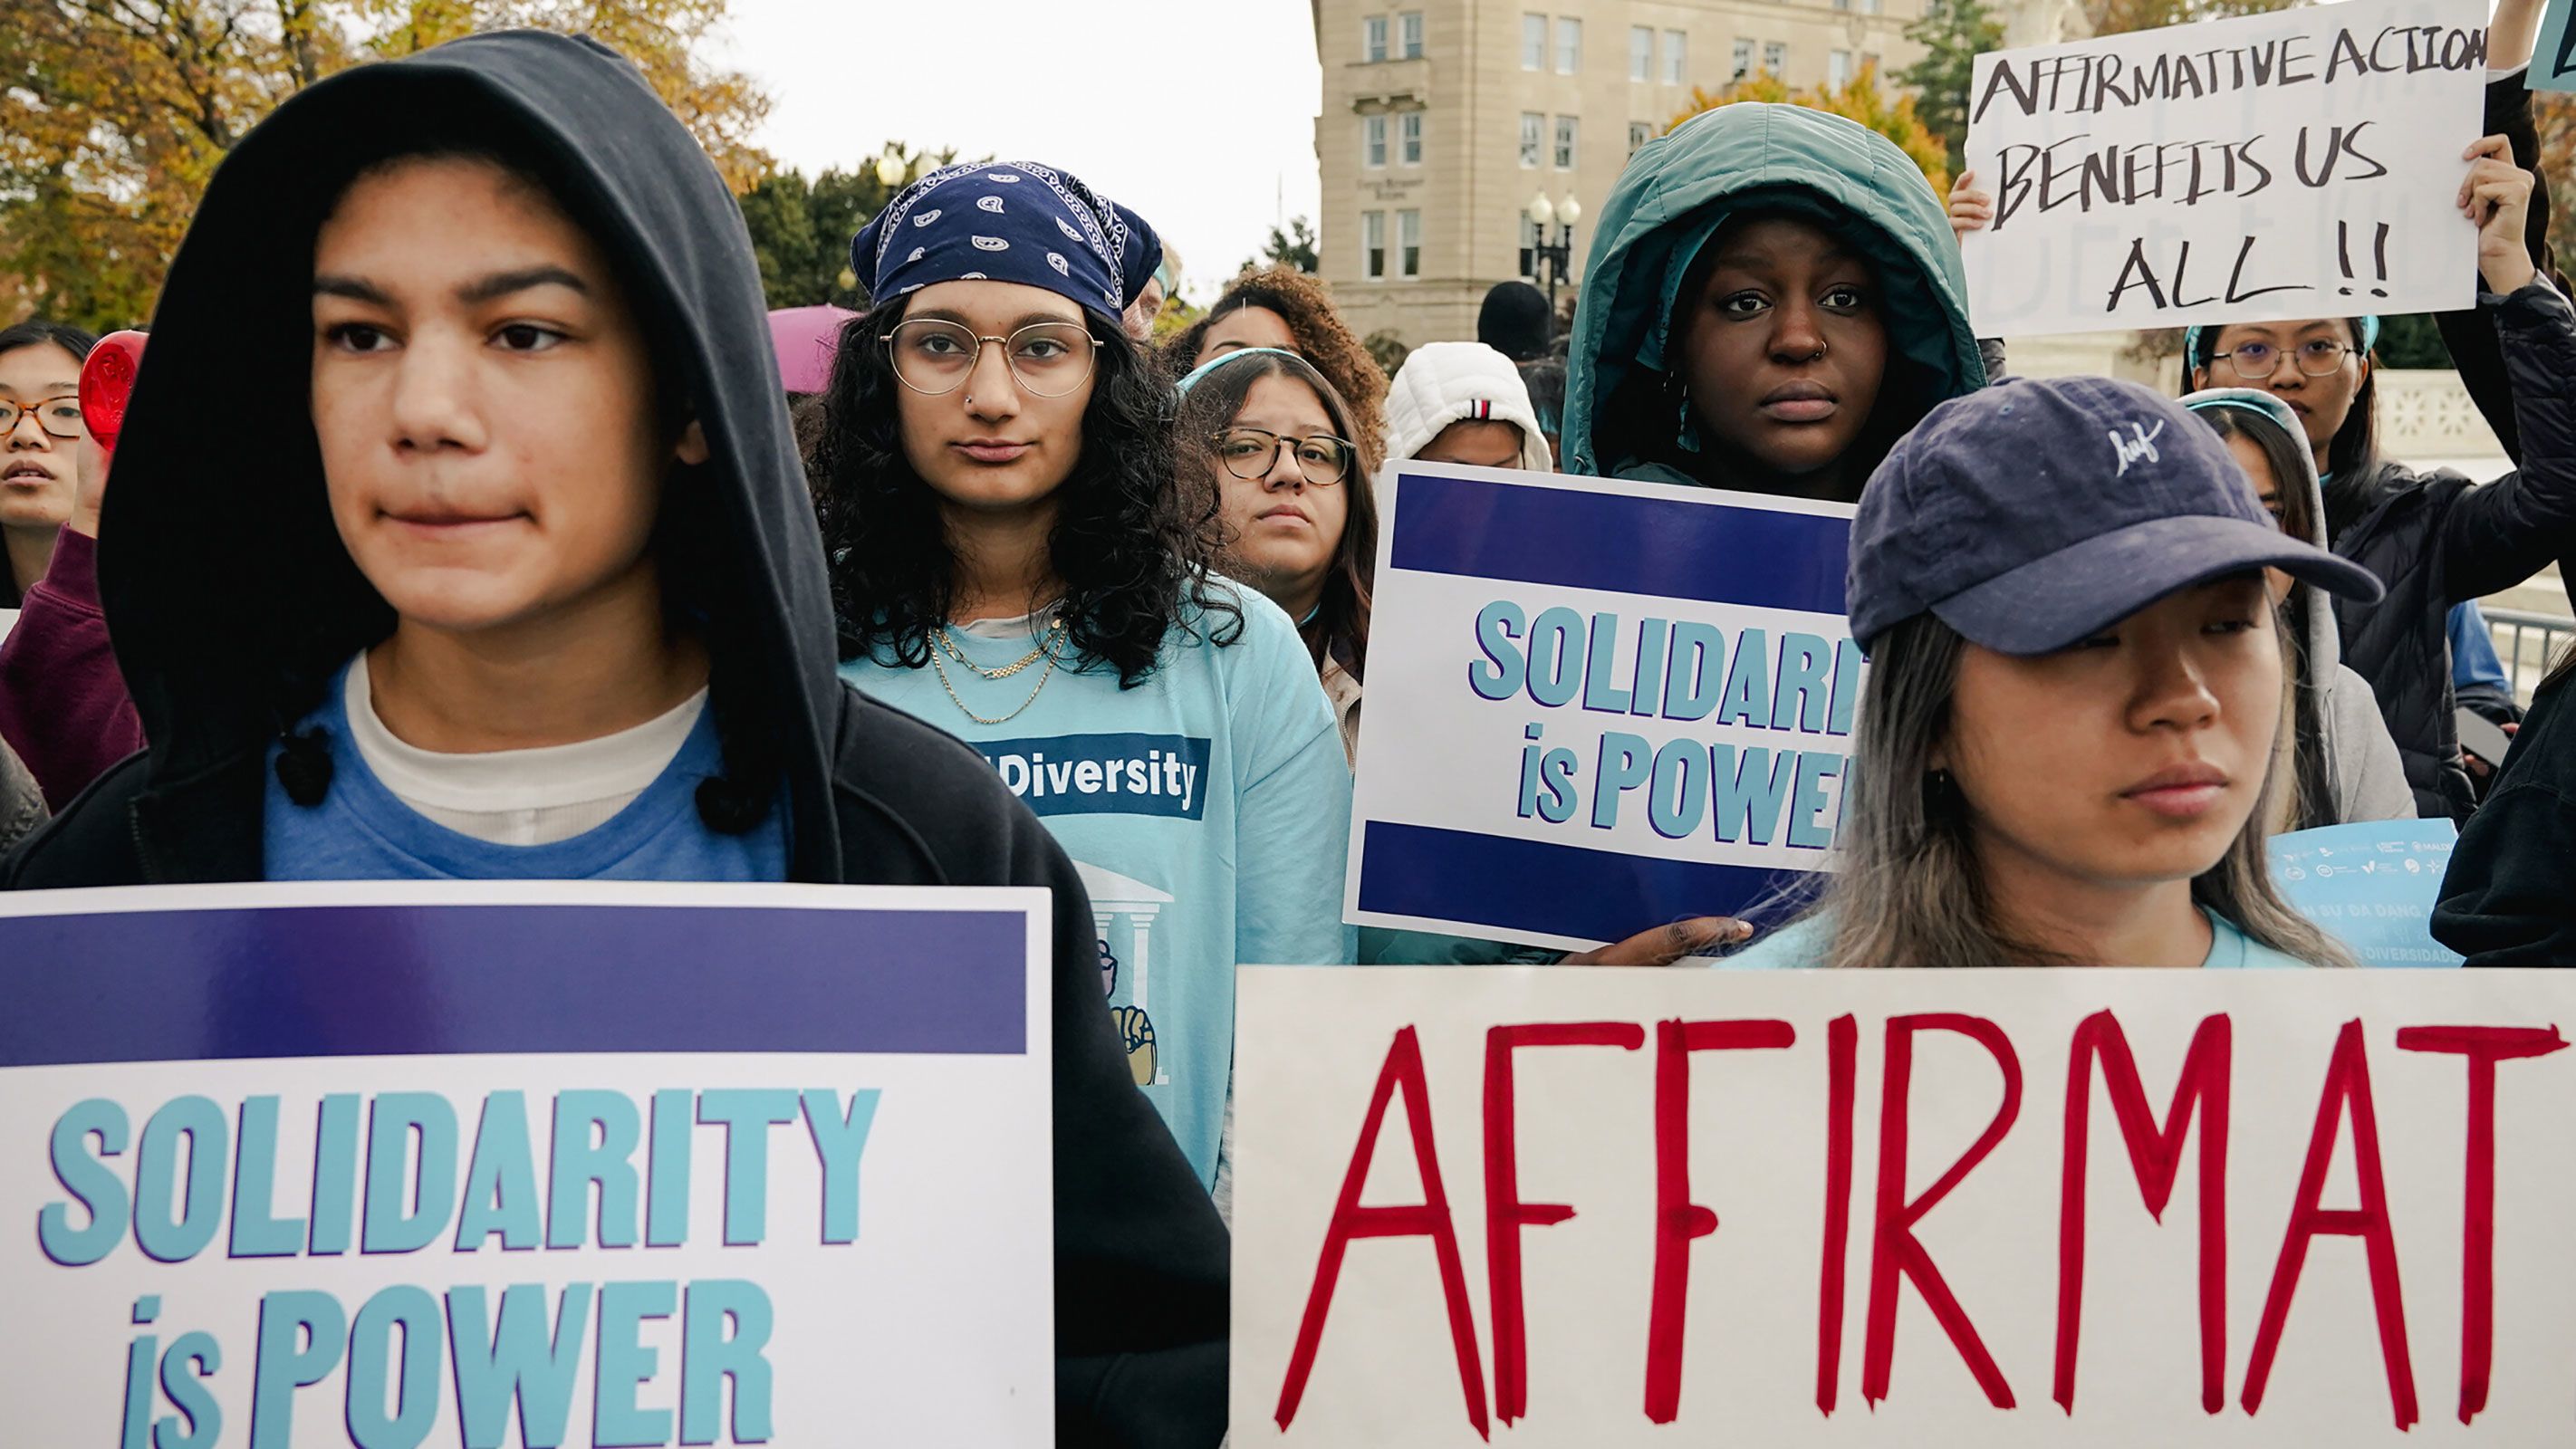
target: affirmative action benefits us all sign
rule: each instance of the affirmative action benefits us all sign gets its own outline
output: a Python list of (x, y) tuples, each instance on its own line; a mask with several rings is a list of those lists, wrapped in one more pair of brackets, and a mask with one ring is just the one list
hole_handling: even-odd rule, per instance
[(2179, 326), (2203, 323), (2457, 310), (2472, 306), (2477, 279), (2475, 229), (2454, 204), (2479, 127), (2486, 70), (2486, 7), (2475, 0), (2351, 0), (1976, 57), (1966, 163), (1996, 203), (1992, 224), (1961, 243), (1974, 323), (1981, 337)]
[(185, 887), (0, 894), (0, 1444), (135, 1449), (910, 1443), (1046, 1444), (1054, 1426), (1047, 894), (1039, 890), (530, 883)]

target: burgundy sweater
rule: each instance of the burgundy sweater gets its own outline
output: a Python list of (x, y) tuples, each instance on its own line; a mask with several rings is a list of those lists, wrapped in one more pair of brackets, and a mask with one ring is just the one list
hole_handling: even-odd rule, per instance
[(56, 812), (114, 763), (145, 747), (144, 732), (113, 655), (98, 593), (95, 539), (65, 527), (60, 535), (46, 576), (26, 592), (19, 620), (0, 646), (0, 735), (35, 776), (50, 807)]

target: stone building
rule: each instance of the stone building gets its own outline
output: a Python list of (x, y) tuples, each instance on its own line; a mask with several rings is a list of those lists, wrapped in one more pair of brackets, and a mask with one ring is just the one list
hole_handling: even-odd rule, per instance
[(1323, 275), (1360, 335), (1389, 330), (1408, 344), (1473, 336), (1477, 304), (1493, 283), (1529, 274), (1530, 202), (1538, 194), (1577, 202), (1569, 283), (1579, 277), (1593, 219), (1626, 158), (1688, 106), (1694, 85), (1710, 91), (1764, 69), (1798, 87), (1837, 84), (1873, 60), (1884, 74), (1912, 63), (1919, 51), (1902, 36), (1926, 0), (1527, 0), (1505, 5), (1462, 0), (1312, 0), (1323, 87), (1315, 134), (1321, 179), (1320, 249)]

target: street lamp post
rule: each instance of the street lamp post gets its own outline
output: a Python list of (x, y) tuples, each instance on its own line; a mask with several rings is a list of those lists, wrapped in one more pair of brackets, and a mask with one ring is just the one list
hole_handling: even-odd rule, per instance
[[(1580, 203), (1570, 190), (1559, 202), (1552, 202), (1542, 190), (1532, 198), (1524, 212), (1535, 228), (1531, 249), (1530, 275), (1544, 276), (1552, 328), (1556, 310), (1556, 293), (1560, 282), (1566, 281), (1571, 270), (1571, 256), (1574, 227), (1583, 212)], [(1551, 222), (1560, 223), (1556, 240), (1552, 244), (1546, 236)]]

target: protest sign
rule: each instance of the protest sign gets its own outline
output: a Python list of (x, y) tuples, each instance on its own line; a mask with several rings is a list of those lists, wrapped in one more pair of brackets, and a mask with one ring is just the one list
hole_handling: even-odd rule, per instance
[(2576, 39), (2570, 36), (2571, 0), (2550, 0), (2544, 10), (2527, 76), (2528, 83), (2532, 89), (2558, 91), (2576, 90)]
[(2486, 9), (2474, 0), (2356, 0), (1979, 56), (1974, 64), (1966, 163), (1996, 200), (1992, 226), (1963, 239), (1972, 320), (1981, 337), (2198, 324), (2469, 308), (2477, 278), (2475, 229), (2454, 204), (2482, 118)]
[(1573, 948), (1615, 940), (1685, 916), (1735, 913), (1766, 897), (1783, 876), (1820, 869), (1840, 814), (1840, 783), (1865, 667), (1841, 612), (1850, 507), (1719, 491), (1403, 462), (1380, 485), (1388, 516), (1377, 559), (1366, 709), (1362, 717), (1345, 915), (1354, 924), (1454, 931)]
[(463, 883), (149, 888), (0, 895), (0, 1315), (0, 1394), (10, 1443), (169, 1449), (828, 1443), (1050, 1443), (1053, 1425), (1048, 900), (1043, 890)]
[(2431, 914), (2457, 840), (2457, 828), (2446, 818), (2351, 823), (2272, 836), (2267, 843), (2274, 879), (2286, 901), (2348, 947), (2367, 966), (2457, 966), (2462, 956), (2437, 943), (2430, 934)]
[(1691, 1443), (1958, 1449), (2569, 1443), (2576, 1251), (2563, 1206), (2576, 1188), (2576, 1141), (2561, 1126), (2576, 1067), (2558, 1027), (2576, 1014), (2576, 976), (2542, 971), (1565, 971), (1521, 967), (1244, 971), (1236, 1081), (1232, 1431), (1236, 1445), (1603, 1446)]

